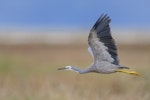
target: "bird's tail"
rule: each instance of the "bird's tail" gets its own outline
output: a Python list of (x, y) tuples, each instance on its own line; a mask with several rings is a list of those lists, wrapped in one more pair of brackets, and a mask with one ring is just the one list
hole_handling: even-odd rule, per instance
[(120, 65), (119, 68), (122, 69), (131, 69), (129, 67), (123, 66)]

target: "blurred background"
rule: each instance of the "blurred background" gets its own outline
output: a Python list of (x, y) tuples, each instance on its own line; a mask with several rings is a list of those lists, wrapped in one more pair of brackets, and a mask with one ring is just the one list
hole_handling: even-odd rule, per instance
[[(117, 0), (110, 1), (106, 0), (38, 0), (0, 0), (0, 99), (3, 100), (134, 100), (150, 100), (150, 49), (150, 16), (149, 7), (150, 1), (148, 0), (127, 0), (123, 1)], [(89, 31), (95, 22), (103, 12), (104, 13), (108, 14), (112, 20), (110, 24), (113, 37), (115, 38), (117, 44), (120, 61), (121, 64), (129, 67), (133, 70), (135, 70), (142, 75), (139, 77), (119, 73), (106, 75), (93, 73), (81, 75), (68, 71), (58, 71), (57, 68), (69, 65), (79, 66), (81, 68), (88, 66), (93, 61), (87, 50), (88, 46), (87, 39)]]

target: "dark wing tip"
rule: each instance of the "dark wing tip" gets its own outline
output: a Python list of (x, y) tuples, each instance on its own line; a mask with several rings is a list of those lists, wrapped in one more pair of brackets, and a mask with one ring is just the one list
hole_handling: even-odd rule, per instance
[(98, 31), (102, 30), (102, 29), (108, 25), (109, 25), (110, 21), (111, 21), (110, 17), (106, 14), (102, 13), (104, 14), (101, 14), (101, 15), (96, 22), (92, 28), (91, 31), (95, 30)]

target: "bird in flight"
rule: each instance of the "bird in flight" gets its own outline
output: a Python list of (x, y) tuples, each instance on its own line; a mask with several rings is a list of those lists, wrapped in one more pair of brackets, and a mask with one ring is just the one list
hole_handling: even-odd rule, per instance
[(67, 66), (63, 68), (58, 68), (58, 70), (69, 70), (82, 74), (92, 72), (106, 74), (114, 73), (119, 72), (135, 75), (139, 75), (136, 71), (132, 71), (126, 70), (130, 68), (129, 67), (123, 66), (119, 64), (119, 60), (118, 56), (117, 49), (115, 42), (111, 34), (111, 30), (109, 24), (111, 20), (109, 16), (106, 14), (102, 14), (96, 22), (90, 31), (88, 38), (88, 42), (89, 46), (88, 50), (89, 52), (92, 56), (94, 60), (93, 63), (86, 68), (82, 69), (78, 68), (74, 66)]

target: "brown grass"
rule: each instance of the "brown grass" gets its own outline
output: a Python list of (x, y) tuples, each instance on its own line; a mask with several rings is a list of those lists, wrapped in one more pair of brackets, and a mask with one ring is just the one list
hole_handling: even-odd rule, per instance
[(78, 67), (83, 68), (87, 66), (92, 62), (91, 57), (87, 51), (87, 45), (81, 44), (80, 45), (74, 44), (68, 45), (0, 45), (0, 100), (150, 100), (150, 76), (149, 72), (150, 68), (150, 45), (145, 45), (139, 46), (141, 45), (128, 46), (126, 45), (122, 46), (118, 46), (119, 50), (119, 56), (122, 64), (127, 66), (134, 70), (138, 71), (142, 76), (138, 77), (121, 73), (112, 74), (108, 74), (108, 75), (92, 73), (80, 75), (76, 73), (69, 71), (59, 71), (55, 69), (68, 65), (80, 66)]

